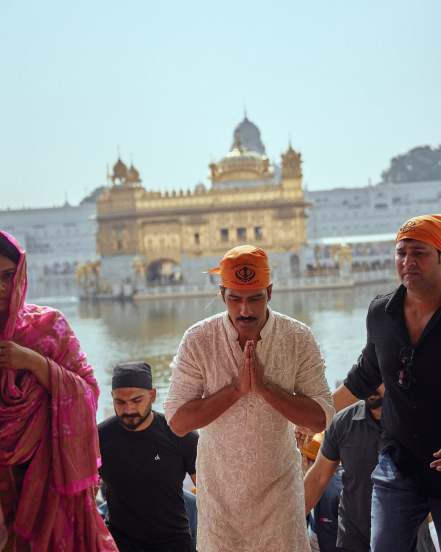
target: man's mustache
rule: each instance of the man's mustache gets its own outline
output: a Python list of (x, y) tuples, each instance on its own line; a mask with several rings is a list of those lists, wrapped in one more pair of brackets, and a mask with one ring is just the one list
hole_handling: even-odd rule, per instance
[(246, 317), (240, 316), (236, 318), (236, 321), (255, 321), (258, 319), (255, 317)]

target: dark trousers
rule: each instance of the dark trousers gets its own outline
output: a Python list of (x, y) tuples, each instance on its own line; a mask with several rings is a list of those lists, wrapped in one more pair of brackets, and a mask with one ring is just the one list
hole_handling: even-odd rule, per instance
[(428, 497), (421, 493), (414, 478), (404, 476), (399, 472), (391, 458), (386, 452), (379, 455), (379, 462), (372, 475), (373, 485), (371, 520), (371, 552), (389, 552), (393, 551), (406, 552), (412, 552), (416, 551), (418, 529), (429, 513), (431, 513), (440, 542), (441, 540), (441, 499)]
[(196, 552), (197, 530), (197, 511), (196, 496), (192, 493), (184, 489), (183, 494), (187, 516), (189, 521), (189, 525), (192, 538), (193, 546), (193, 551)]
[(180, 541), (175, 543), (156, 546), (146, 546), (141, 543), (132, 540), (126, 536), (122, 534), (117, 530), (109, 525), (109, 529), (113, 537), (118, 548), (119, 552), (193, 552), (194, 548), (190, 537), (184, 538)]

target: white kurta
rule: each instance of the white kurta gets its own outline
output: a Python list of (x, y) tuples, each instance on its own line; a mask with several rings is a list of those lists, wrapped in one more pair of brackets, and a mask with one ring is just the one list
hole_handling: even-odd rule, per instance
[[(259, 396), (252, 393), (241, 398), (216, 420), (200, 431), (197, 459), (198, 501), (198, 551), (203, 552), (310, 552), (305, 522), (303, 481), (300, 454), (297, 448), (292, 424)], [(173, 362), (171, 384), (165, 407), (167, 421), (171, 419), (179, 407), (191, 400), (212, 395), (236, 379), (243, 361), (243, 355), (236, 331), (226, 312), (196, 323), (185, 334)], [(298, 321), (270, 310), (268, 320), (261, 332), (261, 339), (256, 346), (257, 354), (264, 368), (265, 378), (291, 393), (300, 393), (317, 401), (325, 412), (328, 426), (334, 414), (331, 394), (324, 375), (324, 363), (310, 328)]]

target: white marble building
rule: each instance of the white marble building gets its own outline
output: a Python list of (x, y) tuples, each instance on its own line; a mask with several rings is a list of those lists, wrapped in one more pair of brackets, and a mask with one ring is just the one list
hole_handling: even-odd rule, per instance
[(335, 188), (330, 190), (314, 191), (305, 191), (305, 197), (313, 204), (309, 210), (308, 233), (308, 239), (314, 241), (323, 238), (386, 234), (395, 234), (402, 223), (413, 216), (428, 213), (441, 213), (441, 180), (430, 182), (404, 183), (393, 183), (381, 184), (357, 188)]
[(352, 252), (352, 271), (361, 272), (372, 270), (388, 270), (394, 274), (394, 242), (397, 230), (408, 219), (414, 216), (427, 213), (441, 213), (441, 181), (410, 183), (392, 183), (373, 185), (360, 188), (337, 188), (329, 190), (305, 192), (305, 196), (312, 204), (308, 212), (308, 242), (315, 252), (312, 264), (322, 267), (335, 267), (338, 261), (335, 254), (336, 246), (349, 245)]
[(32, 285), (44, 282), (54, 285), (58, 281), (73, 282), (77, 264), (97, 260), (96, 245), (96, 224), (95, 215), (96, 211), (95, 202), (76, 206), (66, 205), (58, 207), (19, 209), (8, 209), (0, 211), (0, 228), (15, 236), (27, 251), (29, 278)]

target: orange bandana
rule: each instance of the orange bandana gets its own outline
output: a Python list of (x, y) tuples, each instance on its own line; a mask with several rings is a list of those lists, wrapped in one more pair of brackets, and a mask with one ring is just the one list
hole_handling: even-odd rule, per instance
[(315, 461), (316, 458), (323, 440), (323, 433), (316, 433), (312, 438), (307, 440), (302, 447), (301, 454), (307, 457), (310, 461)]
[(234, 289), (250, 289), (250, 290), (267, 288), (270, 284), (270, 269), (267, 255), (262, 249), (249, 245), (242, 245), (229, 250), (220, 261), (219, 266), (208, 271), (211, 274), (220, 274), (221, 278), (221, 285), (227, 288)]
[(432, 215), (423, 215), (414, 217), (408, 220), (399, 230), (396, 237), (396, 242), (397, 242), (403, 239), (414, 239), (430, 245), (441, 251), (441, 214), (434, 214)]

